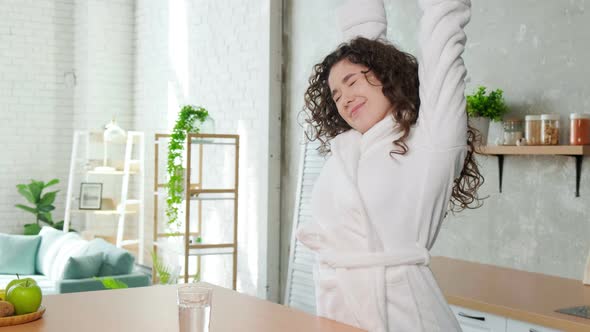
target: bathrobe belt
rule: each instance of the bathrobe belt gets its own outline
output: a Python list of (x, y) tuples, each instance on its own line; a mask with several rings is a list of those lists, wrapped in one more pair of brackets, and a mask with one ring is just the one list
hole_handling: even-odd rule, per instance
[(414, 246), (402, 247), (393, 249), (388, 252), (370, 252), (366, 253), (352, 252), (346, 253), (331, 251), (324, 251), (319, 253), (318, 260), (320, 264), (324, 264), (332, 268), (356, 268), (379, 267), (377, 266), (385, 267), (407, 265), (421, 265), (428, 266), (430, 263), (430, 255), (428, 249), (419, 245)]
[[(389, 331), (386, 304), (385, 274), (388, 267), (416, 265), (426, 266), (430, 265), (430, 254), (426, 248), (417, 244), (413, 246), (395, 248), (388, 252), (369, 252), (365, 253), (353, 252), (346, 253), (329, 251), (320, 252), (318, 258), (319, 264), (332, 269), (336, 272), (336, 279), (341, 288), (346, 290), (349, 304), (358, 326), (367, 329), (372, 332), (385, 332)], [(376, 301), (366, 301), (367, 296), (375, 298)], [(421, 326), (416, 329), (422, 331)]]

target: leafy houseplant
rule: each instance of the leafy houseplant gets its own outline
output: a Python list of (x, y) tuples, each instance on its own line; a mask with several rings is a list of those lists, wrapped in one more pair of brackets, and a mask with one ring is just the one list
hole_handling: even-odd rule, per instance
[(177, 282), (178, 276), (178, 270), (173, 267), (168, 265), (159, 257), (155, 251), (152, 251), (151, 254), (153, 266), (153, 269), (155, 269), (157, 278), (160, 284), (173, 284)]
[(174, 127), (168, 146), (168, 151), (167, 170), (169, 178), (167, 186), (168, 192), (166, 214), (168, 218), (168, 224), (174, 224), (179, 225), (178, 218), (179, 207), (182, 202), (184, 173), (183, 160), (183, 151), (186, 139), (188, 133), (199, 133), (200, 126), (208, 117), (208, 112), (205, 108), (189, 105), (185, 105), (181, 110), (177, 121)]
[(475, 93), (466, 97), (467, 105), (467, 113), (469, 117), (469, 124), (479, 132), (481, 136), (481, 144), (486, 145), (488, 133), (490, 126), (490, 120), (497, 122), (501, 121), (503, 116), (507, 113), (508, 109), (503, 98), (503, 91), (499, 89), (486, 94), (486, 88), (481, 85)]
[(54, 191), (43, 193), (43, 190), (60, 182), (58, 179), (53, 179), (46, 183), (42, 181), (31, 180), (30, 184), (19, 184), (16, 186), (20, 194), (25, 197), (27, 201), (33, 205), (32, 207), (21, 204), (16, 204), (15, 206), (23, 210), (31, 213), (35, 215), (36, 223), (24, 224), (24, 235), (34, 235), (38, 234), (41, 228), (40, 221), (58, 229), (63, 229), (63, 221), (54, 223), (51, 213), (55, 208), (54, 203), (56, 195), (59, 191)]
[(128, 288), (128, 285), (122, 281), (111, 277), (101, 278), (94, 277), (95, 280), (100, 281), (105, 289), (124, 289)]
[(507, 113), (508, 109), (503, 98), (503, 91), (500, 89), (493, 91), (486, 95), (486, 88), (481, 85), (475, 93), (466, 97), (467, 103), (467, 112), (469, 117), (482, 117), (487, 118), (495, 122), (501, 121), (503, 116)]
[(171, 269), (162, 262), (157, 255), (155, 251), (152, 251), (151, 254), (152, 257), (153, 267), (156, 271), (156, 274), (160, 283), (163, 284), (167, 284), (169, 281), (171, 274)]

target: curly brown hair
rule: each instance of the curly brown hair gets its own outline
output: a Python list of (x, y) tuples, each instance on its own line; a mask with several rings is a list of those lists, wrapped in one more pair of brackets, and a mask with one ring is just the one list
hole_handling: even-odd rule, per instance
[[(418, 66), (416, 58), (412, 55), (399, 50), (394, 45), (381, 40), (377, 41), (359, 37), (347, 43), (342, 44), (322, 61), (313, 67), (313, 72), (309, 79), (309, 86), (304, 94), (305, 104), (304, 110), (307, 114), (308, 129), (305, 134), (309, 141), (320, 140), (319, 152), (324, 155), (330, 152), (330, 141), (339, 134), (352, 128), (339, 114), (328, 83), (328, 77), (333, 66), (345, 58), (352, 63), (362, 65), (368, 68), (365, 74), (372, 72), (382, 85), (382, 92), (392, 104), (393, 110), (392, 115), (400, 129), (402, 135), (392, 142), (397, 148), (389, 152), (391, 156), (407, 154), (409, 148), (405, 142), (410, 132), (411, 126), (415, 124), (418, 118), (420, 108)], [(472, 209), (482, 206), (482, 200), (478, 195), (477, 191), (484, 181), (474, 157), (474, 153), (478, 153), (474, 146), (482, 139), (476, 130), (467, 125), (467, 140), (468, 150), (461, 173), (454, 181), (451, 200), (451, 212), (458, 212), (467, 208)]]

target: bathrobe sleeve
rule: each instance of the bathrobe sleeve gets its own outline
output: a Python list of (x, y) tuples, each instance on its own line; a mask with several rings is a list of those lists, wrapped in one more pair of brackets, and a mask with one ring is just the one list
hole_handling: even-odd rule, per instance
[(419, 51), (418, 55), (421, 105), (419, 117), (420, 127), (424, 128), (429, 143), (432, 147), (445, 149), (466, 145), (467, 129), (466, 101), (464, 93), (466, 70), (462, 57), (465, 48), (466, 36), (464, 29), (470, 19), (471, 0), (419, 0), (419, 5), (423, 13), (419, 25)]
[(383, 0), (349, 0), (337, 9), (337, 14), (339, 26), (343, 36), (343, 43), (360, 36), (370, 39), (386, 39), (386, 33), (387, 23)]

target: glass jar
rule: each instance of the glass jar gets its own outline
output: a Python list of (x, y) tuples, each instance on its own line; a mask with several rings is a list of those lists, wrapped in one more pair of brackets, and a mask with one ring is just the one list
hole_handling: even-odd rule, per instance
[(522, 121), (518, 119), (507, 119), (503, 121), (503, 127), (504, 131), (503, 138), (503, 145), (516, 145), (518, 141), (523, 138), (523, 128)]
[(541, 145), (541, 115), (525, 115), (525, 137), (527, 145)]
[(584, 113), (571, 113), (570, 116), (570, 145), (585, 145), (590, 144), (590, 114)]
[(560, 118), (558, 114), (542, 114), (541, 117), (542, 126), (541, 131), (541, 145), (559, 145), (559, 130), (560, 126), (559, 121)]

